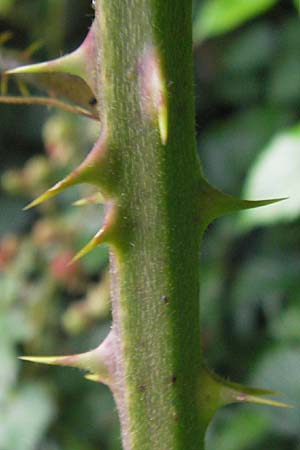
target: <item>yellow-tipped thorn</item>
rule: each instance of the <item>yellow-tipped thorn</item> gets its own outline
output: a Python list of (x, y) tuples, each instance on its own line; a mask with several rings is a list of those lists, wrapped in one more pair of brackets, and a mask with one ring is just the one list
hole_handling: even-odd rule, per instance
[(24, 65), (8, 70), (4, 73), (8, 75), (12, 75), (41, 74), (59, 72), (66, 73), (75, 75), (80, 76), (81, 74), (80, 63), (81, 51), (80, 47), (73, 52), (61, 57), (47, 61), (38, 63)]
[(41, 73), (46, 72), (47, 64), (49, 63), (45, 62), (44, 63), (32, 64), (16, 67), (12, 69), (5, 71), (5, 74), (8, 75), (28, 74)]
[[(94, 57), (94, 27), (92, 26), (82, 45), (72, 52), (64, 56), (45, 62), (25, 65), (23, 66), (14, 68), (5, 72), (6, 75), (24, 75), (28, 74), (31, 75), (38, 74), (63, 73), (76, 76), (82, 78), (93, 91), (93, 81), (86, 67), (86, 63), (90, 61), (94, 61), (93, 54)], [(25, 55), (35, 50), (36, 45), (32, 45), (29, 49), (25, 50)]]
[(105, 219), (102, 227), (83, 249), (79, 251), (71, 261), (70, 264), (74, 263), (93, 250), (102, 243), (109, 242), (114, 234), (116, 230), (117, 222), (118, 224), (117, 217), (117, 209), (112, 203), (107, 206), (107, 211)]
[(53, 195), (49, 195), (49, 190), (31, 202), (23, 208), (23, 211), (27, 211), (30, 209), (43, 203), (56, 195), (56, 193), (53, 193)]
[(76, 178), (71, 174), (70, 176), (57, 183), (52, 187), (23, 208), (23, 211), (26, 211), (34, 207), (39, 205), (44, 202), (54, 197), (61, 192), (69, 187), (73, 186), (76, 182)]
[(43, 357), (33, 357), (31, 356), (19, 357), (19, 359), (30, 362), (49, 365), (66, 366), (70, 367), (74, 367), (86, 370), (88, 371), (91, 363), (93, 368), (93, 355), (95, 354), (95, 350), (86, 353), (70, 355), (63, 356)]
[(44, 62), (20, 66), (6, 71), (3, 73), (7, 76), (28, 75), (37, 75), (61, 73), (76, 76), (81, 78), (89, 85), (88, 79), (88, 75), (83, 67), (85, 67), (81, 62), (81, 54), (80, 49), (74, 52), (60, 58)]
[(158, 49), (152, 46), (146, 46), (144, 53), (139, 61), (138, 69), (141, 94), (141, 103), (142, 109), (151, 119), (157, 121), (162, 144), (166, 145), (168, 138), (168, 121), (167, 88), (164, 74), (162, 70), (161, 58)]
[(58, 365), (60, 364), (59, 359), (60, 361), (60, 357), (42, 357), (24, 356), (20, 356), (22, 357), (18, 357), (18, 359), (25, 361), (36, 363), (51, 365)]
[(100, 378), (99, 375), (95, 374), (88, 374), (84, 376), (85, 379), (95, 382), (100, 382)]
[(275, 401), (277, 400), (268, 399), (260, 397), (248, 395), (240, 394), (240, 395), (236, 397), (236, 401), (252, 403), (258, 404), (271, 406), (281, 408), (293, 408), (294, 406), (283, 402)]
[(83, 198), (74, 202), (73, 201), (73, 206), (77, 206), (79, 207), (88, 205), (93, 204), (102, 204), (104, 203), (104, 199), (101, 193), (97, 193), (95, 194), (90, 196), (86, 198)]
[(19, 357), (19, 359), (35, 363), (72, 367), (87, 371), (90, 373), (86, 377), (91, 380), (101, 382), (109, 385), (111, 383), (112, 377), (111, 373), (114, 366), (114, 356), (112, 342), (114, 338), (114, 334), (110, 332), (105, 340), (96, 348), (86, 352), (77, 354), (62, 356), (46, 357), (24, 356)]
[(78, 252), (70, 262), (71, 265), (80, 259), (85, 256), (101, 244), (105, 242), (106, 240), (106, 228), (104, 227), (100, 229), (100, 230), (88, 243), (85, 247)]
[(159, 129), (160, 133), (161, 141), (163, 145), (166, 145), (168, 137), (168, 116), (167, 109), (166, 105), (162, 105), (159, 109), (158, 118)]

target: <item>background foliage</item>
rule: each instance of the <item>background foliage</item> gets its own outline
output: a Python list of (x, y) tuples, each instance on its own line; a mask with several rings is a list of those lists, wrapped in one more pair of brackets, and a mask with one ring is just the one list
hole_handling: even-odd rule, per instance
[[(237, 381), (280, 390), (295, 404), (300, 404), (300, 317), (299, 313), (300, 229), (299, 149), (300, 145), (299, 113), (300, 97), (300, 25), (295, 2), (286, 0), (208, 0), (195, 3), (194, 22), (198, 144), (205, 171), (211, 182), (230, 193), (251, 198), (291, 196), (285, 203), (229, 217), (216, 222), (207, 232), (201, 258), (202, 344), (208, 361), (218, 372)], [(97, 124), (68, 114), (38, 107), (16, 107), (4, 105), (0, 107), (0, 150), (1, 172), (0, 211), (0, 347), (1, 362), (0, 381), (0, 450), (120, 450), (115, 408), (108, 390), (103, 386), (83, 380), (82, 374), (72, 370), (36, 366), (16, 360), (19, 354), (67, 354), (91, 349), (106, 335), (110, 322), (106, 269), (108, 252), (102, 247), (71, 267), (66, 264), (99, 226), (102, 216), (102, 208), (93, 192), (85, 188), (75, 189), (33, 211), (21, 212), (24, 205), (74, 167), (93, 143), (98, 130)], [(44, 60), (75, 48), (83, 38), (92, 19), (93, 10), (86, 0), (0, 0), (0, 72), (14, 61)], [(276, 410), (252, 405), (229, 407), (220, 411), (210, 427), (207, 438), (207, 450), (300, 450), (300, 410)], [(90, 197), (89, 205), (78, 207), (70, 205), (80, 197)], [(8, 91), (18, 94), (18, 87), (11, 82)], [(29, 46), (34, 43), (37, 51), (32, 55)]]

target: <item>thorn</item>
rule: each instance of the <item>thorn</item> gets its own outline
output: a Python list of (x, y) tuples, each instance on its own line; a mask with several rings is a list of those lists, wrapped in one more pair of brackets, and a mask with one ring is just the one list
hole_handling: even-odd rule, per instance
[(57, 73), (62, 72), (79, 77), (84, 80), (93, 91), (95, 87), (93, 77), (94, 68), (90, 65), (95, 63), (96, 59), (95, 54), (95, 28), (93, 25), (80, 47), (68, 55), (45, 62), (18, 67), (5, 72), (6, 75), (17, 75), (34, 74)]
[(168, 134), (168, 115), (167, 106), (164, 104), (162, 104), (159, 109), (158, 115), (158, 119), (160, 134), (162, 144), (165, 145), (167, 144)]
[(108, 208), (105, 219), (103, 225), (93, 238), (89, 241), (87, 245), (77, 253), (71, 261), (70, 264), (74, 263), (85, 256), (96, 248), (103, 243), (107, 243), (111, 241), (114, 235), (116, 229), (117, 223), (117, 209), (112, 203), (106, 207)]
[(43, 357), (23, 356), (18, 359), (30, 362), (51, 365), (69, 366), (85, 370), (91, 372), (91, 374), (87, 375), (88, 379), (92, 379), (110, 385), (112, 382), (113, 373), (115, 369), (114, 348), (114, 334), (112, 330), (106, 338), (97, 348), (87, 352), (79, 354), (65, 356)]
[(101, 244), (105, 242), (106, 242), (105, 235), (105, 231), (101, 228), (95, 236), (89, 241), (87, 245), (82, 248), (73, 258), (70, 263), (71, 264), (75, 263), (77, 261), (85, 256), (96, 248)]
[(229, 404), (242, 402), (253, 403), (283, 408), (291, 408), (294, 406), (272, 399), (268, 399), (262, 396), (279, 395), (280, 393), (270, 390), (254, 388), (231, 382), (220, 377), (203, 365), (201, 372), (199, 390), (199, 398), (201, 406), (201, 413), (203, 421), (207, 426), (208, 424), (218, 409)]
[(235, 397), (235, 401), (238, 402), (244, 402), (258, 404), (276, 407), (281, 408), (288, 408), (292, 409), (293, 407), (294, 406), (283, 402), (280, 402), (275, 400), (263, 398), (256, 396), (246, 395), (240, 394)]
[(73, 173), (61, 181), (57, 183), (52, 187), (23, 208), (23, 211), (26, 211), (41, 204), (46, 201), (54, 197), (69, 187), (73, 186), (73, 185), (77, 184), (77, 178), (74, 173)]
[(287, 199), (287, 197), (262, 200), (255, 200), (253, 201), (236, 198), (219, 190), (210, 184), (203, 178), (201, 182), (199, 203), (201, 209), (203, 212), (203, 216), (201, 219), (204, 224), (208, 224), (217, 218), (229, 213), (237, 211), (271, 205)]
[(141, 59), (138, 66), (141, 97), (141, 106), (143, 111), (149, 116), (157, 119), (160, 136), (161, 141), (163, 145), (166, 145), (168, 138), (168, 119), (167, 96), (167, 92), (165, 80), (162, 70), (162, 66), (158, 52), (153, 46), (147, 46)]
[(101, 353), (101, 345), (95, 349), (85, 353), (78, 354), (65, 356), (43, 357), (33, 357), (31, 356), (19, 357), (20, 360), (41, 364), (72, 367), (88, 371), (92, 371), (94, 376), (97, 376), (97, 381), (108, 382), (109, 376), (108, 369)]
[(61, 357), (43, 357), (25, 356), (21, 356), (17, 358), (24, 361), (26, 361), (36, 363), (52, 365), (58, 365), (62, 364)]
[(84, 198), (83, 198), (74, 202), (73, 201), (73, 206), (77, 206), (79, 207), (88, 205), (93, 204), (102, 204), (104, 203), (104, 199), (101, 193), (99, 192), (92, 195), (88, 197)]
[(99, 375), (95, 374), (87, 374), (89, 375), (85, 375), (84, 378), (91, 381), (96, 382), (101, 382), (100, 377), (99, 379)]
[[(90, 152), (84, 160), (72, 173), (52, 187), (24, 208), (25, 211), (34, 207), (55, 196), (66, 189), (80, 183), (87, 183), (96, 185), (98, 187), (105, 178), (108, 170), (106, 164), (106, 136), (104, 130), (103, 130), (101, 135)], [(105, 185), (102, 189), (105, 190)]]

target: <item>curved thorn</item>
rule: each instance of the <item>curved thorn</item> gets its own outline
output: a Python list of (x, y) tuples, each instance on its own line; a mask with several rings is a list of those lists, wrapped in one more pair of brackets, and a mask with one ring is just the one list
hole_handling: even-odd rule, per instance
[(158, 114), (158, 119), (160, 134), (162, 144), (165, 145), (167, 144), (168, 134), (168, 114), (167, 107), (165, 103), (164, 103), (160, 106)]
[(243, 394), (236, 395), (235, 402), (244, 402), (257, 404), (271, 406), (281, 408), (293, 408), (293, 405), (288, 404), (283, 402), (280, 402), (275, 400), (263, 398), (256, 396), (246, 395), (246, 397), (245, 398)]
[(157, 120), (160, 137), (162, 144), (166, 145), (168, 138), (168, 119), (167, 96), (167, 92), (166, 85), (159, 53), (157, 49), (151, 45), (147, 45), (139, 62), (138, 69), (141, 94), (141, 102), (142, 110), (153, 120)]
[(112, 203), (107, 206), (107, 211), (105, 219), (103, 225), (93, 238), (89, 241), (87, 245), (77, 253), (71, 261), (70, 264), (72, 264), (80, 259), (85, 256), (96, 248), (101, 244), (110, 242), (112, 239), (118, 223), (117, 216), (118, 208)]
[(83, 247), (72, 259), (70, 263), (71, 264), (75, 263), (77, 261), (85, 256), (96, 248), (101, 244), (107, 241), (105, 239), (105, 234), (103, 229), (101, 229), (88, 243), (88, 244)]
[(19, 359), (30, 362), (49, 365), (64, 366), (73, 367), (90, 371), (96, 372), (100, 371), (103, 372), (104, 363), (101, 358), (100, 347), (85, 353), (64, 356), (42, 357), (35, 357), (31, 356), (19, 357)]
[(99, 192), (88, 197), (80, 199), (74, 202), (73, 201), (73, 206), (77, 206), (79, 207), (88, 205), (93, 204), (102, 204), (104, 203), (104, 199), (101, 193)]
[(84, 378), (90, 381), (97, 382), (99, 382), (97, 383), (101, 382), (99, 375), (95, 374), (87, 374), (89, 375), (85, 375)]
[(44, 357), (24, 356), (19, 356), (18, 359), (29, 362), (44, 364), (51, 365), (63, 365), (61, 361), (59, 361), (63, 358), (59, 357)]
[(234, 403), (253, 403), (283, 408), (293, 408), (293, 406), (286, 403), (271, 399), (268, 399), (263, 396), (276, 395), (280, 394), (279, 392), (270, 390), (254, 388), (231, 382), (222, 378), (211, 371), (205, 366), (203, 366), (201, 372), (199, 390), (199, 396), (201, 400), (201, 404), (206, 406), (200, 411), (203, 421), (207, 426), (210, 421), (218, 409), (224, 406)]
[(245, 200), (234, 197), (219, 190), (210, 184), (203, 178), (200, 185), (200, 194), (199, 198), (200, 210), (203, 215), (201, 218), (202, 222), (207, 223), (207, 224), (220, 217), (228, 213), (265, 206), (271, 205), (287, 199), (287, 197), (261, 200)]
[(23, 356), (18, 359), (31, 362), (52, 365), (67, 366), (82, 369), (91, 372), (87, 377), (90, 379), (97, 379), (98, 382), (102, 382), (110, 385), (112, 382), (115, 361), (114, 358), (114, 348), (113, 344), (114, 338), (114, 334), (112, 330), (107, 337), (97, 348), (87, 352), (79, 354), (65, 356), (43, 357)]
[(73, 186), (84, 182), (97, 185), (100, 184), (101, 179), (106, 178), (106, 137), (103, 131), (102, 134), (90, 152), (81, 164), (68, 176), (56, 184), (25, 207), (24, 211), (32, 208), (55, 196), (66, 189)]
[(23, 211), (26, 211), (41, 204), (46, 201), (54, 197), (69, 187), (73, 186), (73, 185), (77, 184), (76, 176), (75, 176), (71, 174), (67, 177), (61, 181), (57, 183), (52, 187), (23, 208)]
[(74, 256), (70, 262), (70, 265), (76, 262), (88, 254), (100, 245), (109, 241), (110, 232), (111, 231), (104, 226), (103, 226), (89, 242)]
[(93, 24), (91, 29), (80, 47), (68, 55), (45, 62), (17, 67), (9, 70), (4, 73), (7, 75), (20, 75), (31, 74), (54, 73), (58, 73), (60, 72), (79, 77), (86, 82), (86, 83), (93, 91), (95, 87), (93, 80), (92, 68), (88, 67), (97, 59), (94, 57), (95, 49), (94, 37), (95, 33)]

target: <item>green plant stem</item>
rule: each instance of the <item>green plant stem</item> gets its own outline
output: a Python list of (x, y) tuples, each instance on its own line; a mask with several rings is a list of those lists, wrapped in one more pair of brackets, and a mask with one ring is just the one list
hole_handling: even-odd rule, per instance
[[(199, 319), (199, 249), (201, 236), (198, 199), (201, 170), (196, 151), (194, 117), (194, 104), (192, 60), (191, 13), (192, 2), (188, 0), (97, 0), (96, 5), (98, 54), (98, 97), (102, 122), (107, 132), (110, 150), (118, 161), (118, 173), (114, 182), (119, 186), (115, 199), (121, 226), (120, 239), (112, 248), (111, 265), (113, 316), (113, 327), (116, 332), (117, 383), (115, 394), (120, 415), (124, 449), (129, 450), (203, 450), (203, 436), (199, 422), (198, 381), (201, 362)], [(154, 48), (157, 53), (167, 93), (168, 128), (167, 143), (162, 143), (157, 120), (151, 120), (142, 112), (139, 68), (147, 48)]]

